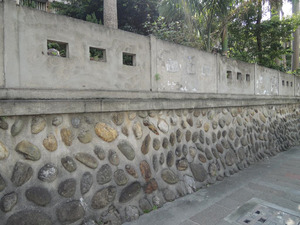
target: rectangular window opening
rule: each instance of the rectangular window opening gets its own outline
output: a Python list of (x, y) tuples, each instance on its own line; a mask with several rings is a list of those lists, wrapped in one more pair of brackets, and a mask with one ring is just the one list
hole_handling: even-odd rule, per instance
[(93, 61), (97, 61), (106, 62), (106, 50), (104, 49), (91, 47), (89, 48), (90, 60)]
[(68, 43), (60, 42), (59, 41), (47, 40), (47, 55), (51, 56), (62, 57), (66, 58), (69, 57), (68, 54)]
[(250, 74), (246, 74), (246, 81), (249, 82), (250, 82)]
[(232, 79), (232, 71), (227, 71), (227, 79)]
[(237, 80), (242, 81), (242, 74), (239, 72), (237, 72)]
[(123, 65), (132, 66), (136, 66), (136, 56), (135, 54), (125, 53), (123, 51)]
[(289, 84), (289, 81), (286, 81), (286, 85), (288, 88)]
[(285, 82), (286, 81), (282, 80), (282, 86), (285, 86)]

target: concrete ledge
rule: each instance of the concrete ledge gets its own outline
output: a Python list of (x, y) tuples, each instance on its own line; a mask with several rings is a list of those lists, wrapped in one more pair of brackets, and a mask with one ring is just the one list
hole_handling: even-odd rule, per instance
[(84, 113), (122, 111), (177, 109), (207, 108), (224, 107), (256, 106), (263, 105), (273, 105), (292, 104), (299, 103), (300, 98), (295, 97), (263, 96), (229, 95), (207, 94), (179, 93), (163, 93), (141, 92), (117, 92), (103, 91), (53, 90), (4, 89), (0, 89), (0, 116), (26, 115), (49, 114), (74, 113)]

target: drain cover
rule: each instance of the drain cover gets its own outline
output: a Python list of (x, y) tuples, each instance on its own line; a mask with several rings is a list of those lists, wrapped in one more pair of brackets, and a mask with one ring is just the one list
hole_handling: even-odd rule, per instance
[(249, 201), (225, 218), (229, 222), (233, 224), (244, 225), (300, 225), (300, 216), (299, 214), (288, 209), (283, 208), (279, 206), (254, 198)]

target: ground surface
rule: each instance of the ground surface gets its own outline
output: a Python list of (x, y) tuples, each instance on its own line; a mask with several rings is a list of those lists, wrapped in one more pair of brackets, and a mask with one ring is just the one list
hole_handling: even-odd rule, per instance
[[(264, 213), (268, 210), (274, 214), (278, 211), (287, 213), (294, 216), (295, 221), (300, 215), (300, 145), (274, 157), (255, 164), (240, 172), (224, 179), (223, 181), (189, 195), (166, 204), (158, 210), (153, 211), (140, 217), (139, 220), (124, 224), (157, 225), (215, 225), (246, 224), (247, 220), (244, 224), (241, 218), (247, 214), (251, 213), (253, 207), (246, 212), (244, 208), (252, 202), (261, 203), (261, 205), (256, 205), (257, 209), (262, 206), (274, 207), (266, 209)], [(285, 225), (285, 223), (279, 221), (270, 223), (263, 220), (256, 222), (250, 221), (248, 224), (259, 224), (265, 225), (269, 224), (276, 225)], [(298, 222), (289, 221), (286, 225), (298, 225)]]

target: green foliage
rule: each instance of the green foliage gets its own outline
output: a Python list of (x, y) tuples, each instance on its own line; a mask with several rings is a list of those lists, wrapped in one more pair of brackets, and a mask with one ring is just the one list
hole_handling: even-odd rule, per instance
[[(66, 57), (66, 44), (62, 43), (48, 41), (47, 46), (48, 49), (55, 49), (59, 51), (61, 57)], [(51, 54), (55, 54), (53, 51)]]
[(22, 3), (22, 5), (28, 7), (32, 8), (36, 8), (37, 4), (36, 1), (32, 0), (23, 0)]
[(153, 209), (148, 209), (150, 210), (146, 209), (142, 212), (147, 213), (148, 213), (154, 210), (157, 210), (159, 208), (155, 205), (151, 208)]
[(90, 48), (90, 60), (99, 61), (103, 61), (104, 59), (104, 50), (95, 48)]
[(156, 81), (160, 80), (160, 76), (157, 72), (155, 75), (155, 79)]

